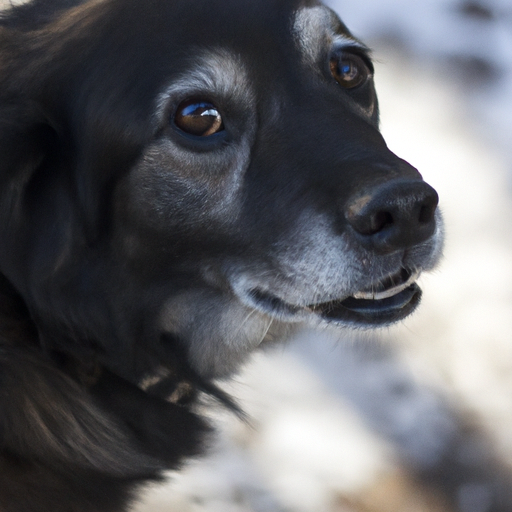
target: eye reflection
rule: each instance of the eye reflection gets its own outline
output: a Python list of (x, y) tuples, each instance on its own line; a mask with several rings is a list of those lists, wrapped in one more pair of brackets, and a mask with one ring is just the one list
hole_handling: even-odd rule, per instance
[(224, 127), (221, 115), (217, 108), (211, 102), (192, 100), (186, 100), (180, 104), (174, 117), (174, 122), (177, 127), (184, 132), (193, 135), (201, 137), (207, 137), (217, 133), (223, 131)]
[(332, 76), (335, 78), (339, 85), (347, 89), (353, 89), (365, 84), (371, 75), (371, 72), (363, 58), (357, 55), (343, 52), (332, 57), (330, 61), (330, 68)]

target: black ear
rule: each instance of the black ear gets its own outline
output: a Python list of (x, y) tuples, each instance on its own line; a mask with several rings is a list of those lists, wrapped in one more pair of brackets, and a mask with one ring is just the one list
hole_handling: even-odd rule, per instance
[(37, 172), (44, 164), (47, 157), (55, 151), (57, 137), (56, 133), (41, 110), (34, 103), (28, 102), (24, 104), (3, 104), (0, 108), (0, 221), (3, 225), (0, 229), (0, 243), (5, 244), (3, 228), (15, 228), (15, 224), (21, 220), (20, 211), (21, 201), (24, 191)]
[[(64, 172), (67, 177), (59, 183), (63, 187), (68, 187), (68, 193), (75, 194), (75, 206), (85, 238), (91, 244), (98, 236), (98, 230), (106, 228), (105, 223), (109, 213), (105, 210), (115, 173), (120, 164), (134, 156), (119, 143), (113, 147), (103, 148), (112, 137), (98, 129), (93, 133), (79, 125), (76, 133), (70, 128), (62, 128), (62, 120), (58, 121), (48, 113), (48, 109), (30, 101), (23, 103), (22, 98), (16, 103), (3, 103), (0, 92), (0, 221), (5, 223), (10, 219), (16, 219), (18, 208), (26, 192), (39, 197), (57, 192), (50, 186), (45, 188), (44, 193), (42, 185), (49, 182), (59, 172)], [(80, 144), (73, 143), (73, 138), (78, 139)], [(0, 244), (2, 230), (0, 224)], [(47, 204), (53, 202), (48, 199)]]
[[(0, 187), (2, 191), (10, 195), (11, 203), (13, 198), (30, 180), (36, 170), (40, 167), (46, 156), (55, 147), (56, 139), (56, 133), (41, 110), (36, 104), (29, 102), (23, 104), (19, 103), (6, 103), (0, 107)], [(4, 198), (2, 204), (6, 203)], [(11, 183), (11, 187), (6, 188)]]
[(20, 251), (25, 241), (31, 225), (31, 219), (27, 218), (24, 204), (27, 188), (38, 172), (44, 165), (47, 158), (54, 150), (57, 138), (56, 133), (44, 115), (42, 111), (35, 103), (28, 100), (4, 101), (0, 90), (0, 248), (0, 273), (4, 273), (8, 279), (12, 279), (13, 264), (17, 265), (21, 262)]

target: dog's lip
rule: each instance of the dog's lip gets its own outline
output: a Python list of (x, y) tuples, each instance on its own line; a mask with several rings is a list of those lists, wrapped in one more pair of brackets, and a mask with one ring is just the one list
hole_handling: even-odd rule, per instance
[(421, 271), (402, 268), (398, 273), (391, 275), (380, 281), (375, 285), (366, 290), (360, 291), (352, 295), (354, 299), (377, 300), (386, 299), (398, 294), (416, 282), (420, 274)]
[(352, 296), (340, 301), (334, 301), (317, 305), (312, 309), (315, 313), (328, 322), (341, 323), (347, 322), (360, 325), (372, 325), (387, 324), (395, 322), (404, 318), (412, 312), (419, 303), (422, 291), (416, 283), (413, 283), (392, 295), (377, 299), (356, 298)]
[(330, 323), (353, 323), (361, 325), (371, 325), (391, 323), (400, 320), (413, 311), (418, 304), (421, 296), (421, 290), (416, 282), (420, 272), (402, 268), (399, 272), (389, 275), (370, 286), (349, 296), (329, 301), (309, 304), (305, 306), (293, 305), (268, 292), (258, 289), (252, 289), (249, 293), (250, 297), (260, 308), (273, 315), (290, 320), (302, 320), (312, 315)]

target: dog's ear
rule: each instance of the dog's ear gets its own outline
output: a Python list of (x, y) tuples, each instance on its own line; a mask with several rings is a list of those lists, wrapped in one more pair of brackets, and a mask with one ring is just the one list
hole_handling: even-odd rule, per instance
[[(50, 187), (43, 192), (41, 185), (49, 180), (60, 169), (64, 169), (68, 177), (65, 184), (61, 180), (61, 185), (68, 188), (69, 194), (76, 194), (77, 219), (81, 222), (84, 236), (87, 240), (91, 241), (97, 238), (98, 225), (108, 217), (103, 209), (104, 197), (109, 189), (109, 172), (102, 172), (103, 167), (107, 166), (113, 158), (111, 154), (101, 154), (99, 149), (107, 138), (102, 138), (101, 133), (93, 134), (71, 133), (71, 129), (62, 128), (64, 122), (58, 119), (45, 107), (29, 100), (24, 103), (21, 99), (17, 102), (7, 103), (0, 106), (0, 219), (13, 221), (23, 218), (18, 215), (23, 207), (22, 197), (29, 190), (37, 195), (43, 194), (52, 194), (57, 192)], [(85, 138), (80, 143), (81, 153), (66, 150), (73, 147), (73, 136)]]
[[(45, 158), (55, 145), (56, 133), (40, 108), (35, 103), (29, 102), (23, 104), (19, 103), (6, 103), (0, 107), (0, 187), (4, 188), (7, 184), (12, 183), (15, 188), (21, 189), (29, 182), (34, 173), (41, 165)], [(10, 193), (14, 192), (11, 187)]]

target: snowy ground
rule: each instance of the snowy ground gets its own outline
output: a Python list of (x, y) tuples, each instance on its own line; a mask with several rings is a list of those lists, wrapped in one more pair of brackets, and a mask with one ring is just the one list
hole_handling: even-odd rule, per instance
[(267, 354), (259, 354), (229, 389), (243, 404), (252, 419), (250, 426), (218, 410), (218, 442), (208, 457), (190, 463), (184, 472), (170, 476), (169, 484), (151, 489), (133, 512), (510, 512), (512, 508), (512, 254), (512, 146), (512, 5), (510, 0), (461, 1), (457, 0), (330, 0), (351, 29), (375, 49), (383, 131), (392, 150), (418, 167), (439, 193), (448, 231), (444, 263), (435, 274), (423, 277), (424, 303), (420, 311), (402, 326), (362, 337), (350, 332), (303, 333), (295, 342)]

